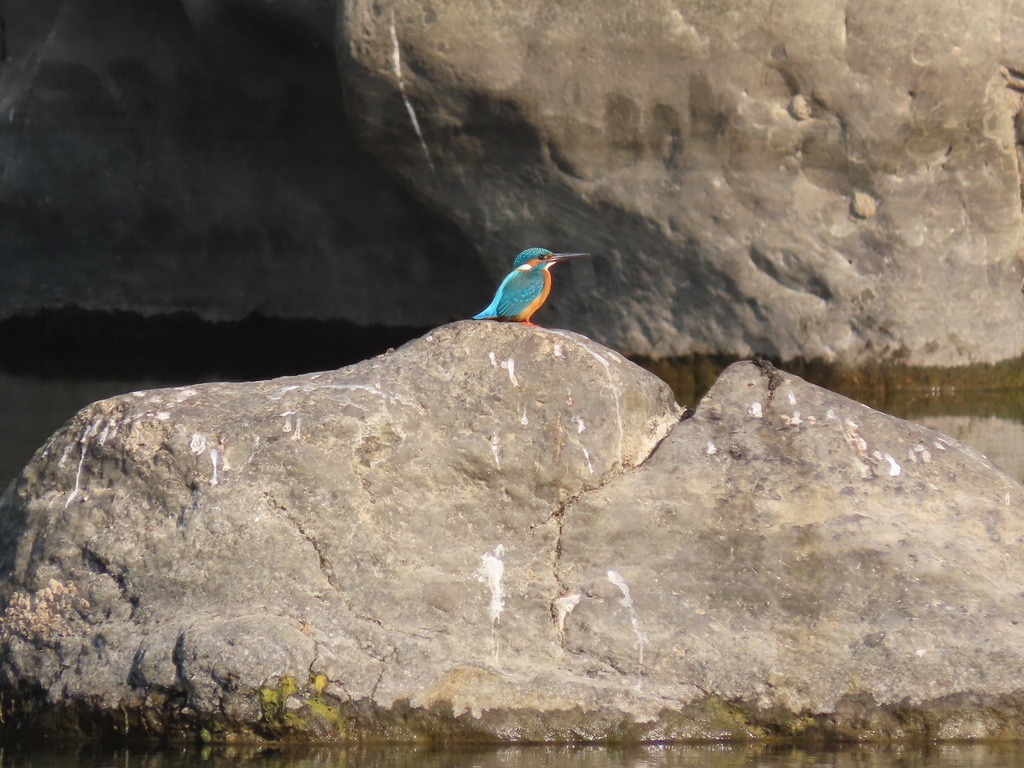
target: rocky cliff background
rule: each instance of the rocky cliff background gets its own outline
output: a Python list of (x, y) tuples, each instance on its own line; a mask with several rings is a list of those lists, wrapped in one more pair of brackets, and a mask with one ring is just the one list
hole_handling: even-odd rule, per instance
[(477, 312), (519, 248), (529, 245), (591, 251), (599, 257), (564, 271), (541, 321), (581, 331), (628, 354), (662, 357), (698, 353), (818, 360), (845, 365), (885, 362), (951, 366), (1011, 359), (1022, 354), (1020, 117), (1024, 67), (1024, 2), (933, 0), (900, 7), (874, 1), (594, 2), (572, 7), (540, 2), (257, 0), (6, 0), (0, 20), (0, 318), (22, 318), (57, 307), (156, 315), (179, 312), (212, 321), (262, 316), (349, 321), (357, 326), (430, 326)]

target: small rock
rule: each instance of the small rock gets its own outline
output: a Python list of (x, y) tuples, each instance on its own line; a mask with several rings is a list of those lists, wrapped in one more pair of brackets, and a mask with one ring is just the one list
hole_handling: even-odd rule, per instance
[(877, 203), (875, 199), (868, 194), (860, 191), (856, 191), (853, 196), (851, 203), (851, 213), (856, 217), (862, 219), (868, 219), (874, 217), (877, 211)]
[(798, 93), (793, 96), (790, 103), (788, 111), (793, 118), (800, 121), (806, 120), (812, 116), (812, 112), (811, 107), (807, 100), (803, 95)]

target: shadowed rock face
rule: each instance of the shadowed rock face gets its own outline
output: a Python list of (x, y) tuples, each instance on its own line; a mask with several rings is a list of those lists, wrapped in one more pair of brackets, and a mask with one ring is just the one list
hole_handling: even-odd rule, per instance
[(970, 449), (936, 432), (887, 416), (777, 371), (743, 362), (728, 369), (686, 421), (661, 381), (576, 333), (485, 322), (465, 322), (443, 327), (397, 351), (338, 371), (241, 384), (222, 383), (127, 394), (87, 407), (46, 443), (0, 502), (0, 569), (5, 606), (0, 623), (0, 680), (7, 723), (61, 732), (210, 733), (317, 738), (578, 739), (809, 735), (978, 737), (1022, 732), (1024, 631), (1019, 628), (1023, 489)]
[(427, 327), (471, 314), (493, 288), (473, 248), (451, 223), (423, 208), (358, 147), (346, 118), (331, 40), (334, 11), (319, 3), (301, 24), (284, 8), (284, 18), (238, 3), (232, 11), (212, 3), (154, 0), (143, 5), (117, 0), (45, 0), (39, 3), (13, 0), (3, 8), (7, 60), (0, 63), (0, 206), (0, 271), (0, 318), (66, 305), (89, 310), (127, 310), (145, 314), (188, 312), (208, 320), (236, 320), (255, 312), (274, 317), (330, 319)]
[(661, 357), (705, 352), (856, 364), (960, 365), (1010, 359), (1024, 352), (1024, 313), (1021, 306), (1020, 92), (1024, 89), (1024, 36), (1016, 2), (932, 0), (895, 10), (867, 0), (844, 2), (643, 3), (451, 2), (153, 0), (144, 5), (116, 0), (12, 0), (5, 4), (0, 77), (0, 245), (0, 318), (60, 305), (152, 313), (186, 311), (208, 319), (237, 319), (251, 313), (428, 327), (480, 311), (517, 250), (532, 245), (593, 252), (595, 259), (563, 269), (547, 316), (627, 353)]

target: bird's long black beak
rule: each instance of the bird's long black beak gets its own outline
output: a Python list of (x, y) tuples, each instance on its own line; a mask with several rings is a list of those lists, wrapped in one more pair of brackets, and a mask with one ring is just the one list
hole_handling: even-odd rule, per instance
[(568, 260), (592, 255), (588, 253), (554, 253), (545, 261), (556, 262)]

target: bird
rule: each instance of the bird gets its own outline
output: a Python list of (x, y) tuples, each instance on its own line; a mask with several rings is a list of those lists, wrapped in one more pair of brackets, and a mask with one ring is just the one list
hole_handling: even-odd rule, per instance
[(513, 269), (501, 282), (490, 304), (472, 319), (488, 319), (520, 322), (529, 326), (537, 327), (530, 319), (534, 313), (547, 299), (551, 286), (550, 268), (558, 262), (591, 255), (587, 253), (554, 253), (546, 248), (532, 247), (520, 252), (513, 261)]

